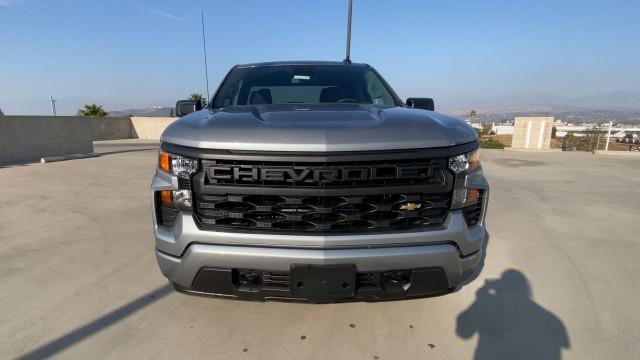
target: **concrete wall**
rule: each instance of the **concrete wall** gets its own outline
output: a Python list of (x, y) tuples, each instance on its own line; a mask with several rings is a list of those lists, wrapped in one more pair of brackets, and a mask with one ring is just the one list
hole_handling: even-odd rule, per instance
[(147, 139), (159, 139), (161, 134), (166, 128), (168, 126), (176, 120), (178, 119), (174, 117), (131, 117), (132, 129), (132, 138)]
[(92, 133), (92, 123), (87, 118), (77, 117), (25, 116), (0, 116), (0, 164), (5, 164), (38, 161), (43, 157), (49, 157), (93, 152)]
[(92, 118), (84, 118), (92, 122), (92, 135), (94, 141), (101, 140), (134, 139), (146, 139), (157, 140), (168, 125), (178, 119), (174, 117), (94, 117)]
[(514, 125), (512, 143), (511, 147), (515, 149), (525, 149), (536, 150), (549, 149), (554, 118), (552, 117), (516, 117)]
[(131, 119), (128, 117), (93, 117), (89, 118), (83, 118), (92, 123), (92, 134), (93, 140), (112, 140), (132, 138), (132, 128)]
[(0, 116), (0, 164), (38, 161), (43, 157), (49, 157), (93, 152), (93, 140), (141, 139), (158, 140), (165, 129), (178, 118), (170, 117), (109, 117), (51, 116)]

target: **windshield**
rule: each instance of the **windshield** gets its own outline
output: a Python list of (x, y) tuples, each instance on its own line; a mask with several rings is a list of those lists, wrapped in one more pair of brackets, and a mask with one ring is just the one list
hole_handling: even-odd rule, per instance
[(375, 71), (365, 66), (323, 65), (277, 65), (273, 66), (243, 67), (233, 69), (227, 77), (214, 98), (213, 108), (241, 105), (278, 104), (356, 103), (361, 104), (372, 104), (382, 106), (396, 106), (395, 97)]

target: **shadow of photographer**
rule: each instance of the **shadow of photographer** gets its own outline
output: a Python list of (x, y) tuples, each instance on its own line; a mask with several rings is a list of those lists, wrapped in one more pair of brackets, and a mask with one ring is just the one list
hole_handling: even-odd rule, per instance
[(459, 337), (468, 339), (478, 334), (478, 343), (474, 356), (474, 360), (505, 359), (544, 359), (553, 360), (562, 358), (562, 350), (570, 347), (569, 338), (564, 325), (558, 317), (535, 302), (527, 279), (524, 274), (517, 270), (511, 269), (505, 271), (499, 279), (487, 280), (484, 285), (476, 293), (476, 300), (472, 305), (459, 315), (457, 319), (456, 332)]

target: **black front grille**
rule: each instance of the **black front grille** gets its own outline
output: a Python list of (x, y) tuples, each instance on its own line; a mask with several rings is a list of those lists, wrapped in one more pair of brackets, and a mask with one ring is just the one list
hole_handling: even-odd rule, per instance
[(442, 226), (449, 212), (455, 176), (447, 169), (447, 156), (419, 157), (423, 151), (408, 150), (404, 152), (382, 153), (348, 153), (316, 155), (302, 154), (277, 154), (272, 156), (264, 154), (204, 154), (205, 158), (201, 158), (200, 171), (191, 177), (189, 184), (192, 190), (194, 217), (199, 227), (204, 230), (230, 230), (271, 233), (298, 233), (331, 234), (362, 232), (381, 232)]
[(274, 232), (345, 232), (379, 230), (383, 229), (396, 230), (417, 227), (429, 227), (442, 225), (448, 213), (450, 196), (446, 194), (429, 195), (425, 194), (406, 194), (359, 196), (308, 196), (246, 195), (212, 195), (196, 194), (195, 203), (196, 217), (200, 225), (206, 229), (227, 228), (260, 230)]

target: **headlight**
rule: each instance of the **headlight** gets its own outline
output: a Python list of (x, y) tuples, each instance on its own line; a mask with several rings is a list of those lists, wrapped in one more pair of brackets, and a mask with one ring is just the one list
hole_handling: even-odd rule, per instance
[(176, 190), (178, 191), (173, 191), (173, 202), (176, 207), (181, 208), (191, 208), (192, 206), (191, 195), (191, 191), (189, 190)]
[(157, 206), (161, 205), (162, 206), (170, 208), (192, 208), (191, 191), (187, 190), (163, 190), (158, 192), (160, 196), (157, 196), (158, 201)]
[(185, 175), (189, 176), (195, 174), (198, 169), (198, 160), (178, 155), (171, 154), (162, 150), (159, 152), (158, 163), (159, 168), (166, 172), (171, 173), (175, 175)]
[(456, 176), (456, 184), (453, 193), (451, 207), (453, 209), (459, 209), (465, 207), (471, 206), (477, 203), (479, 196), (479, 190), (475, 189), (468, 189), (465, 184), (466, 182), (465, 178), (467, 173), (469, 173), (477, 169), (480, 165), (479, 158), (479, 151), (478, 149), (468, 153), (449, 158), (449, 169), (455, 174), (461, 176)]
[(183, 174), (192, 175), (196, 173), (198, 169), (198, 161), (195, 159), (188, 158), (181, 156), (174, 156), (172, 159), (172, 172), (176, 175)]
[(449, 169), (456, 174), (460, 174), (464, 172), (470, 172), (478, 168), (479, 164), (479, 150), (475, 150), (469, 153), (463, 154), (450, 158), (449, 159)]

